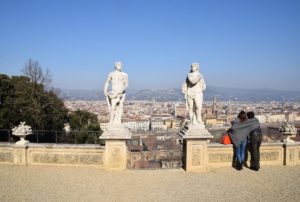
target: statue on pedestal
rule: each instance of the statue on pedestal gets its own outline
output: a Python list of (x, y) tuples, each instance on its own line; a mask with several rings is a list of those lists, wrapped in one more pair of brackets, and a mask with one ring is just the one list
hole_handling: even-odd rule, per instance
[[(110, 120), (109, 124), (115, 124), (120, 125), (121, 123), (121, 119), (123, 111), (123, 104), (125, 100), (125, 93), (128, 86), (128, 76), (126, 73), (122, 72), (122, 63), (120, 62), (115, 62), (115, 71), (110, 73), (109, 74), (105, 83), (104, 88), (104, 93), (106, 97), (110, 114)], [(109, 87), (111, 83), (111, 89), (109, 92)]]
[(203, 76), (199, 71), (199, 63), (191, 63), (191, 69), (187, 76), (185, 81), (182, 86), (182, 92), (185, 96), (186, 103), (189, 116), (189, 124), (181, 129), (179, 134), (183, 139), (185, 150), (185, 168), (187, 172), (196, 171), (202, 171), (207, 169), (208, 161), (207, 144), (213, 136), (209, 132), (205, 127), (202, 119), (201, 115), (203, 100), (203, 92), (206, 88), (206, 85)]
[(121, 124), (121, 120), (123, 112), (123, 105), (125, 100), (125, 96), (126, 90), (128, 86), (128, 75), (122, 71), (122, 62), (115, 62), (115, 71), (109, 73), (104, 85), (104, 93), (106, 97), (109, 111), (110, 115), (110, 121), (107, 127), (99, 138), (105, 141), (105, 146), (106, 148), (103, 159), (104, 159), (104, 167), (109, 170), (125, 170), (127, 165), (127, 148), (126, 144), (127, 140), (131, 139), (131, 133)]

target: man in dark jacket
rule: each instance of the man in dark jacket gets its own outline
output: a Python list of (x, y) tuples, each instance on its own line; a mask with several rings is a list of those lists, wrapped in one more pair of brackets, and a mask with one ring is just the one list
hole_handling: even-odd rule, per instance
[(251, 126), (251, 131), (249, 135), (249, 140), (248, 147), (250, 151), (251, 155), (250, 165), (250, 169), (257, 171), (260, 169), (260, 153), (259, 149), (262, 141), (262, 133), (260, 125), (257, 118), (254, 117), (254, 112), (251, 111), (247, 113), (247, 116), (249, 120), (256, 120)]

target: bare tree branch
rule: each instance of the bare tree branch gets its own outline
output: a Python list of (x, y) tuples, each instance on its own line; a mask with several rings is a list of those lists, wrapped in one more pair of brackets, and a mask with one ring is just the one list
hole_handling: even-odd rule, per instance
[(38, 61), (34, 61), (30, 58), (23, 69), (22, 70), (23, 74), (31, 79), (32, 82), (36, 84), (40, 84), (46, 86), (44, 87), (49, 87), (49, 86), (51, 83), (51, 75), (49, 69), (46, 70), (46, 72), (43, 72), (43, 70)]

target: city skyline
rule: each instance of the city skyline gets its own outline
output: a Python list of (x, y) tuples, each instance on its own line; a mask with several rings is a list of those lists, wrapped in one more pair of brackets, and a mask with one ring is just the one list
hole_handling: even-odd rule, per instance
[(148, 2), (132, 1), (35, 1), (0, 1), (0, 23), (2, 27), (0, 35), (0, 73), (11, 75), (19, 75), (29, 58), (37, 60), (44, 69), (49, 69), (52, 76), (52, 87), (67, 89), (102, 89), (107, 75), (114, 70), (114, 61), (123, 61), (123, 69), (129, 76), (129, 89), (155, 89), (180, 88), (189, 70), (191, 62), (198, 62), (207, 84), (211, 86), (257, 89), (300, 90), (298, 79), (300, 72), (300, 1), (257, 1), (245, 2), (232, 0), (228, 1), (175, 1), (171, 2), (155, 1)]

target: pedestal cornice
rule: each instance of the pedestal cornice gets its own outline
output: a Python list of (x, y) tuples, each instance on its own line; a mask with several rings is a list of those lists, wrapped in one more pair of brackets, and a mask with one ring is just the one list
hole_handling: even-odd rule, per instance
[(100, 137), (100, 139), (107, 140), (109, 139), (114, 140), (124, 140), (131, 139), (131, 135), (130, 131), (121, 124), (110, 124)]

